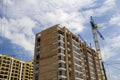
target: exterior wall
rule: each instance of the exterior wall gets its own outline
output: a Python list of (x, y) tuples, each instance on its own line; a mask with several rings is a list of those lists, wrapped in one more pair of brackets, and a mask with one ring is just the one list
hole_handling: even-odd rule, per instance
[[(57, 75), (58, 64), (57, 57), (58, 59), (57, 54), (57, 27), (52, 27), (54, 28), (51, 28), (41, 32), (41, 35), (39, 34), (36, 35), (36, 38), (35, 42), (36, 40), (35, 49), (35, 55), (34, 60), (35, 64), (34, 69), (35, 80), (40, 80), (37, 78), (40, 78), (42, 80), (51, 80), (56, 79)], [(46, 76), (46, 75), (50, 75), (51, 76)]]
[(10, 57), (11, 56), (8, 56), (0, 54), (0, 80), (32, 80), (33, 78), (33, 66), (32, 62), (24, 62), (18, 59)]
[[(36, 33), (35, 45), (34, 62), (34, 80), (102, 80), (101, 75), (101, 70), (98, 55), (98, 53), (97, 53), (92, 49), (84, 43), (75, 35), (67, 29), (64, 27), (65, 28), (61, 28), (57, 25), (54, 26), (49, 28), (37, 34)], [(39, 72), (39, 76), (38, 74)]]
[(1, 55), (0, 56), (0, 80), (5, 79), (5, 80), (9, 80), (10, 71), (11, 69), (12, 59), (9, 57), (5, 57)]
[(22, 75), (23, 80), (33, 80), (33, 62), (32, 61), (30, 62), (25, 62), (23, 65), (23, 72), (22, 70), (23, 77)]
[(21, 63), (20, 60), (16, 59), (14, 59), (12, 58), (11, 71), (10, 70), (11, 76), (10, 78), (9, 76), (9, 80), (19, 80), (20, 74), (19, 75), (21, 67)]

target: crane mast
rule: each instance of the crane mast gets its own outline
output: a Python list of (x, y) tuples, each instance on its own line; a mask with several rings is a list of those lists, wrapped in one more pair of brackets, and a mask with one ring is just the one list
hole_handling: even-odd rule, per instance
[(97, 33), (98, 33), (101, 38), (104, 39), (104, 38), (101, 34), (97, 29), (98, 27), (96, 23), (95, 25), (93, 18), (92, 20), (92, 16), (89, 18), (91, 19), (90, 22), (91, 24), (93, 37), (96, 50), (96, 51), (98, 54), (99, 59), (100, 63), (101, 71), (102, 77), (101, 75), (101, 80), (107, 80), (106, 72), (104, 66), (102, 59), (100, 47), (98, 38)]

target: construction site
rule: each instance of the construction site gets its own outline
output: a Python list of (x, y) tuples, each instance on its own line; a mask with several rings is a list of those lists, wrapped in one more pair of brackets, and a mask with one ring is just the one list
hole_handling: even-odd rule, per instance
[[(85, 1), (69, 1), (71, 2), (52, 0), (48, 1), (44, 0), (38, 0), (34, 2), (34, 0), (25, 0), (21, 1), (13, 0), (0, 0), (0, 11), (1, 9), (0, 16), (0, 80), (119, 80), (120, 78), (120, 67), (119, 69), (120, 63), (119, 50), (120, 46), (119, 42), (120, 38), (120, 30), (114, 26), (120, 26), (119, 22), (120, 16), (118, 11), (119, 7), (117, 0), (104, 0), (100, 2), (96, 0)], [(101, 45), (101, 40), (105, 41)], [(102, 32), (98, 30), (101, 28)], [(83, 39), (84, 36), (87, 40)], [(114, 7), (113, 3), (116, 4)], [(104, 36), (102, 35), (104, 32)], [(83, 35), (79, 34), (82, 33)]]
[(34, 57), (34, 80), (107, 80), (106, 74), (105, 72), (104, 65), (102, 61), (99, 44), (97, 36), (97, 32), (100, 36), (100, 37), (104, 39), (100, 32), (98, 32), (97, 28), (97, 24), (95, 24), (91, 16), (91, 21), (90, 21), (92, 29), (96, 50), (92, 49), (85, 41), (81, 40), (81, 39), (80, 35), (75, 35), (65, 27), (62, 28), (58, 26), (60, 25), (55, 25), (41, 32), (36, 34), (35, 41), (35, 47), (34, 52), (35, 50)]
[[(1, 60), (0, 66), (1, 64), (0, 71), (0, 79), (13, 80), (107, 80), (107, 78), (103, 62), (102, 60), (100, 48), (98, 38), (98, 34), (103, 40), (104, 38), (97, 28), (98, 28), (97, 24), (95, 23), (91, 15), (90, 20), (90, 22), (93, 35), (93, 38), (95, 45), (96, 50), (92, 49), (93, 48), (89, 45), (87, 43), (81, 36), (80, 34), (76, 35), (70, 31), (70, 30), (65, 27), (60, 27), (59, 24), (53, 26), (40, 32), (35, 35), (34, 59), (33, 63), (31, 62), (24, 62), (17, 59), (15, 59), (11, 57), (3, 55), (0, 56), (0, 62)], [(19, 70), (20, 71), (12, 71), (15, 69), (14, 68)], [(14, 67), (15, 65), (19, 68)], [(6, 67), (4, 70), (4, 66)], [(8, 68), (7, 70), (6, 72), (6, 68)], [(9, 58), (10, 61), (8, 61)], [(20, 74), (17, 73), (21, 72), (20, 73)], [(13, 73), (14, 73), (16, 74), (14, 75)], [(30, 72), (29, 70), (30, 67)]]

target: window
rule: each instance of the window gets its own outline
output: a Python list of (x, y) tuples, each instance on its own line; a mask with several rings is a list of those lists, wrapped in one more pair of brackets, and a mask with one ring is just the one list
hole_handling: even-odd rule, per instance
[(39, 61), (36, 61), (36, 64), (39, 64)]
[(62, 34), (58, 35), (58, 40), (60, 40), (64, 41), (64, 39), (62, 35), (60, 35)]
[(58, 56), (58, 60), (65, 60), (65, 57), (60, 55)]
[(69, 64), (69, 69), (71, 66), (71, 64)]
[(79, 60), (75, 59), (75, 63), (81, 65), (81, 62)]
[(60, 46), (64, 47), (64, 43), (60, 42), (58, 42), (58, 46)]
[(82, 78), (82, 74), (77, 72), (75, 72), (75, 76), (79, 78)]
[(80, 54), (76, 53), (74, 53), (74, 56), (79, 59), (80, 59)]
[(5, 66), (5, 64), (2, 64), (2, 66)]
[(66, 75), (66, 72), (63, 70), (59, 70), (58, 74), (61, 75)]
[(0, 78), (3, 78), (3, 75), (0, 75)]
[(74, 46), (78, 47), (79, 49), (79, 43), (74, 40), (72, 42)]
[(66, 67), (65, 63), (59, 63), (58, 65), (59, 69), (60, 67), (65, 68)]
[(4, 76), (4, 78), (7, 78), (7, 76)]
[(40, 42), (40, 38), (39, 39), (38, 37), (37, 42)]
[(77, 48), (73, 46), (73, 50), (78, 53), (80, 53), (80, 52), (79, 48)]
[(39, 67), (35, 67), (35, 71), (38, 71), (39, 69)]
[(65, 53), (65, 50), (61, 49), (60, 47), (58, 50), (58, 53)]
[(61, 44), (62, 43), (58, 42), (58, 46), (61, 46)]
[(6, 59), (6, 57), (3, 58)]
[(58, 39), (59, 41), (61, 38), (59, 34)]
[(39, 80), (39, 76), (37, 72), (35, 75), (35, 80)]
[(10, 60), (10, 58), (7, 58), (7, 60)]
[(75, 69), (79, 71), (82, 71), (81, 67), (76, 65), (75, 64)]
[(39, 55), (37, 55), (36, 57), (37, 61), (39, 59)]
[(58, 53), (61, 53), (61, 48), (59, 48), (58, 51)]
[(36, 50), (36, 53), (40, 53), (40, 49), (38, 47)]

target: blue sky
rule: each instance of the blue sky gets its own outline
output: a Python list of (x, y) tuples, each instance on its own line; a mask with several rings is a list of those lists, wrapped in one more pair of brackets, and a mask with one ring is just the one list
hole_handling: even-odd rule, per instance
[(34, 39), (35, 33), (39, 32), (51, 26), (56, 24), (60, 24), (60, 27), (65, 26), (70, 30), (76, 34), (80, 34), (88, 43), (92, 43), (92, 47), (94, 48), (93, 37), (92, 38), (91, 27), (89, 22), (90, 20), (90, 16), (93, 16), (94, 20), (98, 25), (99, 26), (99, 30), (103, 35), (106, 39), (104, 41), (99, 38), (100, 42), (101, 50), (107, 73), (109, 80), (119, 80), (120, 76), (120, 67), (119, 69), (120, 64), (115, 63), (120, 61), (120, 51), (119, 53), (120, 47), (120, 12), (119, 8), (120, 0), (68, 0), (18, 0), (0, 0), (0, 53), (2, 53), (21, 59), (25, 61), (31, 60), (33, 59), (34, 47)]

